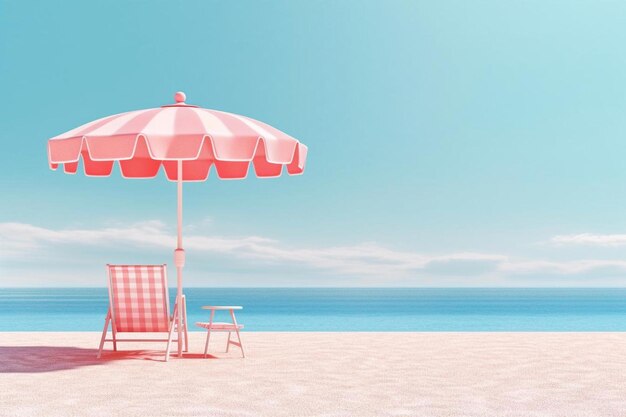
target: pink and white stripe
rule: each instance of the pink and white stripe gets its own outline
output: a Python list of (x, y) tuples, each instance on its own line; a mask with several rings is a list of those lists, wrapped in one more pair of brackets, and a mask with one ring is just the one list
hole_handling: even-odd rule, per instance
[(301, 174), (304, 170), (307, 152), (307, 147), (292, 137), (264, 123), (239, 115), (179, 103), (159, 108), (134, 111), (111, 116), (91, 122), (48, 140), (48, 155), (51, 168), (55, 169), (62, 163), (65, 173), (76, 173), (82, 156), (84, 174), (91, 176), (110, 176), (115, 160), (119, 164), (122, 176), (128, 178), (154, 178), (163, 165), (168, 180), (177, 181), (177, 160), (183, 160), (183, 181), (203, 181), (208, 178), (211, 167), (215, 166), (218, 177), (222, 179), (244, 179), (247, 175), (252, 161), (257, 177), (276, 177), (281, 175), (284, 165), (290, 175)]
[(166, 265), (108, 265), (110, 300), (113, 328), (117, 332), (168, 332), (170, 323), (166, 271)]

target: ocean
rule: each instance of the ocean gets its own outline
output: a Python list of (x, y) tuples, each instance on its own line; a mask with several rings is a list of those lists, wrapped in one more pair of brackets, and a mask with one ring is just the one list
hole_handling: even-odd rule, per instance
[[(554, 289), (524, 288), (323, 288), (186, 288), (190, 330), (198, 330), (192, 323), (208, 320), (208, 312), (200, 309), (202, 305), (241, 305), (245, 308), (236, 315), (249, 331), (626, 331), (626, 288), (576, 288)], [(108, 304), (107, 288), (0, 288), (0, 331), (101, 331)], [(227, 320), (227, 313), (223, 312), (216, 320)], [(170, 294), (175, 295), (175, 289), (170, 289)]]

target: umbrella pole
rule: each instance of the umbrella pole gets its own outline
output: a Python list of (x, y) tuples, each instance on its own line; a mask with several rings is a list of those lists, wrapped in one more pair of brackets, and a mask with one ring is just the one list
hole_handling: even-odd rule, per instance
[(182, 160), (178, 160), (177, 163), (177, 243), (177, 249), (175, 250), (174, 257), (177, 273), (177, 295), (176, 299), (177, 307), (177, 316), (175, 319), (177, 320), (178, 338), (178, 357), (182, 356), (182, 346), (183, 330), (182, 325), (183, 309), (186, 308), (185, 303), (182, 302), (182, 272), (185, 262), (185, 253), (183, 248), (182, 235), (182, 221), (183, 199)]

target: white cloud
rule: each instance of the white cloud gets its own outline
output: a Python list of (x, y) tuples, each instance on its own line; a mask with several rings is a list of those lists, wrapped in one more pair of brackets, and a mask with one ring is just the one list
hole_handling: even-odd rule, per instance
[(557, 245), (583, 245), (606, 246), (619, 246), (626, 245), (626, 234), (604, 234), (582, 233), (581, 234), (559, 235), (555, 236), (550, 239), (550, 243)]
[(516, 274), (531, 274), (535, 275), (548, 274), (554, 274), (568, 276), (580, 275), (594, 273), (605, 273), (610, 272), (610, 276), (616, 273), (626, 273), (626, 261), (614, 260), (585, 260), (557, 261), (527, 260), (525, 261), (515, 261), (504, 263), (500, 266), (500, 270), (505, 273)]
[[(373, 243), (366, 243), (349, 246), (339, 246), (324, 248), (294, 248), (285, 246), (274, 240), (257, 236), (239, 237), (222, 237), (193, 234), (193, 228), (184, 238), (184, 247), (189, 251), (219, 254), (277, 265), (292, 264), (302, 265), (308, 268), (328, 270), (342, 274), (396, 276), (427, 268), (431, 265), (447, 264), (454, 270), (453, 263), (487, 263), (496, 265), (507, 258), (500, 255), (467, 252), (442, 255), (426, 255), (410, 252), (395, 251)], [(97, 229), (69, 229), (55, 230), (22, 223), (0, 223), (0, 234), (2, 257), (6, 259), (17, 259), (32, 255), (33, 251), (43, 252), (59, 245), (103, 247), (117, 248), (130, 246), (146, 249), (173, 249), (176, 241), (175, 235), (167, 230), (164, 224), (158, 220), (134, 224), (127, 227), (112, 227)]]
[[(184, 245), (189, 255), (196, 256), (197, 262), (187, 265), (197, 274), (198, 282), (204, 282), (211, 275), (216, 282), (225, 282), (223, 277), (228, 276), (228, 283), (253, 283), (262, 275), (264, 283), (272, 282), (289, 285), (315, 284), (323, 282), (327, 285), (480, 285), (486, 283), (493, 285), (503, 285), (522, 278), (532, 285), (554, 282), (582, 283), (584, 277), (591, 284), (601, 281), (614, 283), (626, 275), (626, 261), (610, 259), (582, 259), (560, 260), (529, 259), (482, 252), (457, 252), (445, 254), (430, 254), (394, 250), (375, 243), (361, 243), (352, 245), (317, 248), (291, 247), (273, 239), (256, 236), (233, 237), (213, 236), (190, 226), (184, 238)], [(176, 243), (175, 233), (162, 222), (149, 221), (129, 225), (98, 228), (51, 229), (23, 223), (0, 223), (0, 257), (6, 284), (15, 285), (14, 281), (25, 277), (26, 281), (37, 282), (37, 273), (50, 277), (56, 273), (67, 283), (79, 283), (87, 268), (119, 257), (120, 251), (133, 260), (136, 253), (143, 259), (162, 261), (164, 252), (170, 254)], [(599, 235), (570, 235), (577, 238), (569, 239), (565, 236), (552, 238), (553, 243), (576, 241), (610, 242), (614, 245), (621, 240), (578, 237)]]

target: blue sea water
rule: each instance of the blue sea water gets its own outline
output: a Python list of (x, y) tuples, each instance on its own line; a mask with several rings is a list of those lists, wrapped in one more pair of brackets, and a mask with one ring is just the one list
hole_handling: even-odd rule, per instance
[[(201, 305), (243, 305), (244, 309), (238, 315), (238, 319), (250, 331), (626, 331), (626, 289), (605, 288), (547, 289), (527, 288), (523, 289), (479, 288), (467, 289), (405, 288), (186, 288), (189, 322), (208, 320), (207, 312), (200, 309)], [(108, 304), (107, 288), (50, 288), (34, 289), (0, 288), (0, 331), (101, 331)]]

